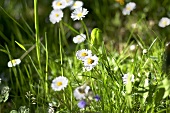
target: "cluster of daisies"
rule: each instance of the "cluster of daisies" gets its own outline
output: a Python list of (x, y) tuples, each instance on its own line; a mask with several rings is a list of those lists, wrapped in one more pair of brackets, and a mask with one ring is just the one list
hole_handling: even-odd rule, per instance
[(52, 3), (53, 10), (51, 12), (49, 18), (49, 19), (54, 25), (57, 21), (57, 23), (61, 21), (64, 15), (63, 10), (64, 9), (67, 7), (70, 7), (71, 10), (73, 10), (72, 14), (71, 12), (71, 17), (74, 21), (77, 20), (82, 20), (82, 18), (84, 18), (87, 13), (88, 15), (88, 13), (87, 9), (83, 8), (82, 5), (83, 7), (83, 3), (82, 1), (66, 0), (54, 0)]
[(78, 50), (76, 53), (76, 55), (77, 59), (81, 60), (83, 62), (84, 68), (83, 66), (84, 71), (89, 71), (93, 69), (98, 63), (98, 57), (96, 55), (92, 55), (92, 51), (87, 49), (81, 49), (83, 50)]
[[(123, 15), (130, 15), (131, 11), (133, 11), (136, 7), (136, 3), (132, 2), (130, 2), (126, 4), (125, 9), (124, 7), (122, 11)], [(159, 22), (158, 25), (158, 26), (163, 28), (170, 25), (170, 19), (167, 17), (162, 17)]]
[[(97, 95), (94, 95), (93, 91), (91, 90), (90, 86), (89, 86), (86, 84), (83, 85), (76, 88), (75, 89), (73, 93), (73, 94), (75, 98), (75, 99), (79, 101), (77, 105), (78, 105), (78, 107), (82, 109), (83, 108), (84, 108), (89, 105), (92, 101), (92, 100), (99, 101), (100, 99), (101, 98)], [(56, 77), (52, 82), (51, 86), (54, 91), (60, 91), (65, 89), (63, 88), (66, 88), (68, 84), (68, 80), (67, 78), (63, 76), (58, 76), (60, 77)]]

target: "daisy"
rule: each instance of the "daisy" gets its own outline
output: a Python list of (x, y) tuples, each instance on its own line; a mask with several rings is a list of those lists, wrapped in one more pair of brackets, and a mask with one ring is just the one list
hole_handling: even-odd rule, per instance
[(162, 17), (161, 20), (160, 20), (158, 25), (160, 25), (158, 26), (163, 28), (169, 25), (170, 25), (170, 19), (166, 17)]
[(52, 6), (54, 10), (57, 9), (64, 9), (67, 5), (67, 4), (66, 0), (55, 0), (52, 2)]
[(68, 84), (68, 79), (66, 77), (60, 76), (58, 77), (56, 77), (52, 82), (51, 86), (54, 91), (57, 91), (64, 90), (64, 89)]
[(87, 15), (89, 11), (87, 11), (87, 9), (81, 7), (76, 9), (71, 13), (71, 17), (74, 21), (77, 20), (83, 20), (81, 19), (85, 17), (85, 15)]
[(90, 87), (85, 85), (78, 87), (74, 90), (74, 94), (73, 92), (75, 98), (78, 100), (80, 100), (85, 99), (88, 94), (89, 90), (90, 92)]
[(91, 50), (83, 49), (82, 50), (78, 50), (76, 53), (76, 55), (77, 59), (82, 60), (83, 60), (87, 57), (92, 55), (92, 51)]
[(86, 37), (86, 35), (84, 34), (80, 34), (80, 35), (75, 36), (77, 37), (73, 37), (73, 41), (74, 43), (78, 43), (78, 44), (85, 41)]
[(79, 104), (77, 104), (80, 109), (81, 109), (85, 108), (87, 104), (85, 100), (82, 100), (77, 103)]
[(53, 10), (50, 15), (49, 18), (50, 20), (54, 25), (57, 21), (57, 23), (62, 20), (63, 14), (62, 10), (58, 9), (57, 10)]
[(21, 60), (19, 59), (14, 59), (8, 62), (8, 67), (15, 67), (15, 66), (20, 64), (21, 62)]
[(72, 10), (79, 8), (83, 6), (83, 2), (81, 1), (75, 1), (72, 6), (71, 9)]
[(90, 56), (86, 57), (83, 61), (84, 65), (84, 67), (88, 67), (92, 69), (94, 67), (98, 64), (98, 58), (95, 54), (94, 56)]
[(74, 2), (74, 0), (65, 0), (67, 4), (66, 6), (69, 7), (67, 6), (72, 6)]
[(122, 10), (123, 15), (130, 15), (130, 12), (136, 8), (136, 4), (133, 2), (128, 2), (130, 3), (126, 4), (126, 6), (123, 10), (123, 12)]
[[(127, 84), (128, 80), (129, 74), (124, 74), (122, 78), (123, 79), (123, 83), (126, 84)], [(132, 75), (130, 80), (132, 81), (130, 82), (134, 82), (134, 75)]]

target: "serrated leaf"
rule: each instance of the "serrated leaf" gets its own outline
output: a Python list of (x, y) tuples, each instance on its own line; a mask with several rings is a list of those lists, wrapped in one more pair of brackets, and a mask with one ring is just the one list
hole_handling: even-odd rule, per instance
[(14, 42), (18, 44), (17, 45), (25, 51), (26, 51), (25, 47), (21, 44), (16, 41)]

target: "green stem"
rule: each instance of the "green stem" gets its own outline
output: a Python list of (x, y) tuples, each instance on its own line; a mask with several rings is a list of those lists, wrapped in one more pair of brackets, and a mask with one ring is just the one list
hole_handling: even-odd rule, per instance
[[(90, 42), (90, 39), (87, 27), (82, 19), (81, 22), (86, 32), (88, 42)], [(89, 47), (90, 49), (90, 44)]]
[[(40, 63), (40, 40), (39, 41), (38, 0), (34, 0), (34, 21), (35, 21), (36, 51), (37, 52), (37, 60), (38, 60), (39, 67), (41, 68), (41, 63)], [(41, 70), (41, 69), (40, 70)]]
[[(45, 33), (45, 44), (46, 58), (46, 62), (45, 75), (45, 95), (48, 96), (48, 85), (47, 80), (48, 82), (48, 55), (47, 42), (47, 33)], [(47, 96), (47, 101), (48, 99), (48, 98)]]
[(63, 62), (62, 49), (61, 36), (61, 32), (59, 28), (59, 39), (60, 51), (60, 59), (61, 69), (61, 73), (63, 77)]

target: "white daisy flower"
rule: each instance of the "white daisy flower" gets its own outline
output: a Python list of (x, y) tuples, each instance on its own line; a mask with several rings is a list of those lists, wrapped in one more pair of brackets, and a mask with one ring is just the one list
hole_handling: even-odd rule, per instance
[(78, 44), (85, 41), (86, 37), (86, 35), (84, 34), (80, 34), (80, 35), (75, 36), (77, 37), (73, 37), (73, 41), (74, 43), (78, 43)]
[(85, 99), (89, 92), (90, 88), (89, 86), (84, 85), (79, 87), (78, 87), (75, 89), (73, 94), (76, 99), (79, 100)]
[(67, 5), (67, 4), (66, 0), (55, 0), (52, 2), (52, 6), (54, 10), (59, 9), (64, 9)]
[(58, 77), (56, 77), (52, 82), (51, 86), (54, 91), (57, 91), (64, 90), (64, 89), (68, 84), (68, 79), (66, 77), (60, 76)]
[(69, 6), (72, 6), (74, 2), (74, 0), (65, 0), (67, 4), (67, 8)]
[(8, 67), (13, 67), (20, 64), (21, 62), (21, 60), (19, 59), (14, 59), (8, 62)]
[(75, 1), (72, 6), (71, 9), (72, 10), (79, 8), (83, 6), (83, 2), (81, 1)]
[(160, 25), (158, 26), (163, 28), (169, 25), (170, 25), (170, 19), (166, 17), (162, 17), (161, 20), (160, 20), (158, 25)]
[(62, 10), (58, 9), (56, 10), (52, 10), (50, 15), (49, 18), (50, 20), (54, 25), (57, 21), (57, 23), (62, 20), (63, 16), (63, 14)]
[(74, 21), (77, 20), (83, 20), (81, 19), (85, 17), (85, 15), (87, 15), (89, 11), (87, 11), (87, 9), (81, 7), (76, 9), (71, 13), (71, 17)]
[[(122, 78), (123, 79), (123, 83), (126, 84), (127, 84), (129, 74), (124, 74)], [(134, 75), (132, 75), (130, 79), (132, 83), (133, 81), (134, 83)]]
[(90, 56), (86, 57), (83, 61), (85, 69), (86, 68), (87, 70), (87, 68), (90, 69), (90, 70), (98, 64), (98, 58), (95, 54), (94, 56)]
[(87, 57), (92, 55), (92, 51), (91, 50), (83, 49), (82, 50), (78, 50), (76, 53), (76, 55), (77, 59), (82, 60), (83, 60)]
[(126, 5), (122, 12), (124, 16), (125, 15), (130, 15), (130, 12), (136, 8), (136, 3), (132, 2), (130, 2), (127, 4)]

